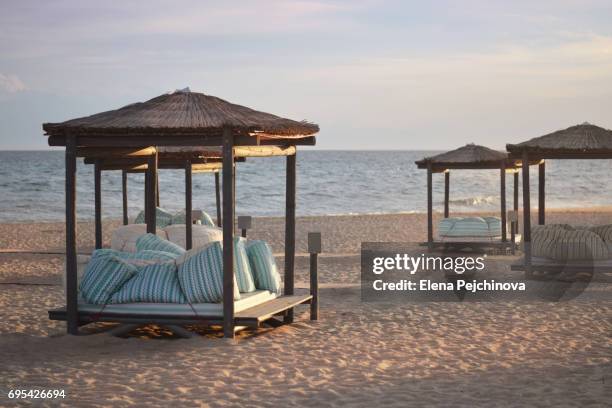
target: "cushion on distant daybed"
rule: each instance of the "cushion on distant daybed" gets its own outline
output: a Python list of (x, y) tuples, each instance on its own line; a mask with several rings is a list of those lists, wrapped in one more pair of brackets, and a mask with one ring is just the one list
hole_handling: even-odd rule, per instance
[[(173, 215), (169, 212), (161, 208), (157, 207), (156, 210), (156, 227), (163, 228), (173, 223), (172, 222)], [(135, 224), (141, 224), (145, 223), (145, 211), (140, 211), (134, 221)]]
[(113, 294), (119, 290), (125, 283), (137, 273), (138, 268), (115, 256), (99, 256), (99, 257), (91, 259), (86, 268), (82, 279), (79, 286), (81, 296), (87, 302), (91, 304), (104, 304), (108, 302)]
[(136, 250), (139, 251), (147, 250), (162, 251), (176, 254), (177, 256), (185, 253), (185, 249), (174, 243), (170, 241), (161, 238), (153, 234), (147, 233), (138, 238), (136, 242)]
[[(178, 277), (183, 291), (189, 302), (194, 303), (213, 303), (220, 302), (223, 297), (223, 254), (222, 247), (220, 242), (213, 242), (185, 260), (182, 264), (179, 264)], [(240, 299), (240, 294), (235, 275), (234, 276), (234, 300)]]
[(438, 228), (438, 235), (441, 237), (484, 237), (489, 238), (501, 236), (501, 220), (496, 217), (450, 217), (440, 220)]
[(551, 224), (549, 225), (537, 225), (532, 228), (532, 255), (536, 257), (542, 257), (561, 261), (576, 260), (601, 260), (610, 258), (610, 250), (600, 235), (592, 231), (585, 228), (576, 228), (566, 225), (559, 225)]
[(247, 243), (247, 252), (255, 282), (256, 289), (266, 289), (278, 295), (281, 293), (281, 278), (270, 246), (265, 241), (255, 240)]
[[(211, 227), (215, 227), (215, 224), (210, 216), (205, 212), (201, 210), (192, 210), (192, 221), (196, 224), (203, 225)], [(178, 225), (186, 223), (186, 214), (184, 210), (177, 213), (172, 216), (171, 225)]]
[[(129, 252), (136, 252), (136, 242), (139, 237), (147, 233), (147, 226), (144, 224), (132, 224), (119, 227), (113, 231), (111, 241), (111, 248), (118, 251)], [(166, 231), (157, 228), (157, 235), (165, 239), (167, 238)]]
[(177, 266), (173, 263), (164, 263), (162, 264), (154, 264), (148, 265), (142, 268), (115, 293), (110, 299), (110, 303), (132, 303), (139, 302), (162, 303), (187, 303), (187, 299), (184, 295), (179, 283), (177, 272)]
[[(211, 227), (203, 225), (192, 225), (192, 249), (203, 247), (212, 242), (218, 241), (222, 241), (223, 237), (222, 229), (215, 227)], [(164, 230), (167, 234), (169, 240), (185, 249), (186, 245), (186, 226), (182, 223), (177, 225), (173, 225), (167, 226)]]

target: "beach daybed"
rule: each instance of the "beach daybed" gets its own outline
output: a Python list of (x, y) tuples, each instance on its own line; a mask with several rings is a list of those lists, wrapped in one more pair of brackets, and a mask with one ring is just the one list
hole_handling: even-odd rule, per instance
[[(416, 162), (418, 168), (427, 170), (427, 209), (428, 231), (427, 242), (421, 243), (430, 249), (443, 248), (482, 250), (488, 248), (494, 248), (500, 250), (509, 250), (514, 253), (521, 238), (518, 232), (518, 223), (516, 214), (518, 210), (518, 176), (517, 169), (521, 162), (509, 160), (506, 153), (493, 150), (486, 147), (473, 144), (469, 144), (460, 148), (444, 153), (423, 159)], [(460, 169), (500, 169), (500, 217), (449, 217), (450, 179), (450, 171)], [(435, 235), (433, 225), (433, 194), (432, 177), (434, 173), (441, 173), (445, 175), (444, 217), (439, 224)], [(506, 205), (506, 172), (512, 172), (514, 176), (514, 201), (513, 212), (507, 218)], [(508, 218), (510, 218), (510, 241), (507, 236), (507, 226)]]
[[(47, 123), (43, 125), (50, 146), (65, 146), (66, 179), (66, 307), (49, 311), (50, 319), (66, 320), (68, 334), (79, 334), (79, 326), (91, 322), (91, 312), (79, 309), (77, 285), (76, 210), (76, 157), (92, 157), (94, 152), (100, 159), (115, 158), (122, 160), (143, 154), (148, 157), (146, 167), (148, 187), (146, 197), (146, 232), (155, 234), (157, 228), (153, 210), (156, 206), (156, 191), (159, 148), (165, 146), (197, 146), (205, 148), (221, 148), (223, 238), (222, 247), (223, 290), (221, 306), (222, 314), (213, 321), (222, 324), (224, 337), (234, 338), (236, 328), (251, 322), (255, 327), (265, 321), (272, 325), (287, 324), (293, 322), (293, 309), (299, 304), (310, 304), (311, 319), (316, 319), (318, 314), (316, 264), (312, 264), (310, 293), (296, 294), (294, 286), (295, 245), (296, 169), (296, 147), (300, 145), (314, 145), (318, 126), (307, 122), (298, 122), (230, 103), (216, 97), (188, 91), (179, 91), (154, 98), (147, 102), (131, 104), (122, 108), (60, 123)], [(234, 281), (234, 187), (235, 157), (286, 156), (286, 189), (284, 274), (282, 295), (236, 313)], [(185, 314), (180, 313), (161, 316), (147, 313), (122, 316), (104, 311), (96, 313), (96, 320), (129, 323), (183, 324), (187, 322)], [(190, 186), (193, 167), (190, 159), (185, 159), (186, 185)], [(186, 200), (186, 215), (191, 215), (190, 200)], [(196, 319), (192, 314), (191, 321), (201, 323), (207, 319)], [(193, 228), (187, 219), (186, 228)], [(275, 319), (279, 314), (283, 320)]]
[(581, 124), (538, 137), (516, 144), (507, 144), (506, 148), (509, 153), (509, 157), (514, 160), (521, 160), (523, 164), (522, 169), (523, 187), (524, 259), (510, 267), (514, 270), (524, 271), (527, 278), (532, 278), (535, 271), (542, 271), (554, 274), (571, 271), (578, 272), (585, 271), (602, 272), (611, 272), (610, 261), (596, 256), (585, 259), (567, 259), (563, 260), (534, 256), (533, 247), (535, 243), (532, 239), (535, 231), (531, 226), (530, 184), (529, 169), (525, 164), (535, 160), (539, 162), (538, 187), (538, 226), (545, 226), (545, 159), (612, 159), (612, 131), (585, 122)]

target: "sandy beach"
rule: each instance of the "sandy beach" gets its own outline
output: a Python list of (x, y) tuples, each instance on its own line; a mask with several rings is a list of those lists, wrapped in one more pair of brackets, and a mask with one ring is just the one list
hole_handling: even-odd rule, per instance
[[(298, 311), (296, 325), (239, 334), (235, 341), (223, 340), (214, 331), (199, 331), (203, 335), (185, 341), (155, 328), (138, 331), (125, 340), (103, 332), (110, 327), (101, 325), (88, 330), (94, 334), (73, 337), (65, 335), (64, 324), (47, 319), (47, 310), (64, 304), (60, 278), (64, 255), (43, 253), (63, 251), (63, 223), (0, 224), (0, 340), (2, 405), (10, 404), (5, 393), (14, 388), (60, 388), (66, 390), (65, 404), (121, 406), (163, 403), (166, 399), (203, 406), (371, 406), (378, 403), (388, 406), (480, 406), (606, 406), (612, 396), (612, 278), (598, 277), (581, 296), (568, 302), (428, 303), (389, 304), (360, 302), (360, 241), (416, 242), (424, 239), (426, 223), (423, 214), (400, 214), (396, 215), (314, 217), (297, 218), (298, 253), (305, 253), (307, 231), (322, 231), (325, 249), (320, 261), (321, 299), (321, 320), (310, 322), (304, 308)], [(282, 253), (283, 218), (257, 218), (249, 237), (268, 240), (276, 253)], [(547, 221), (590, 224), (611, 222), (612, 211), (552, 211)], [(89, 252), (94, 243), (91, 222), (79, 224), (78, 242), (82, 252)], [(308, 270), (305, 254), (297, 258), (298, 286), (305, 286)], [(508, 271), (513, 257), (495, 259), (500, 274), (517, 273)], [(119, 221), (104, 222), (104, 243), (110, 242), (110, 233)]]

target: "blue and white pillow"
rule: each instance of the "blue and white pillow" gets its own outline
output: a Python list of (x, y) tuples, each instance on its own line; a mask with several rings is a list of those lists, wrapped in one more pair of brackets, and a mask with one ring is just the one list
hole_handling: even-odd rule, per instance
[(91, 257), (95, 258), (107, 256), (114, 256), (124, 260), (138, 260), (162, 262), (174, 261), (179, 255), (175, 253), (163, 251), (151, 250), (143, 250), (136, 252), (129, 252), (119, 251), (108, 248), (94, 250)]
[(79, 288), (81, 296), (87, 303), (94, 304), (106, 304), (114, 293), (122, 287), (124, 283), (133, 277), (137, 273), (138, 268), (115, 256), (101, 256), (91, 259), (87, 266)]
[[(214, 242), (203, 248), (196, 254), (189, 257), (179, 266), (178, 275), (179, 281), (187, 300), (191, 303), (217, 303), (223, 300), (223, 251), (220, 242)], [(240, 300), (240, 293), (234, 273), (234, 300)]]
[(176, 265), (173, 263), (163, 263), (161, 264), (152, 264), (141, 268), (137, 274), (123, 285), (120, 290), (111, 297), (110, 303), (132, 303), (139, 302), (162, 303), (187, 303), (187, 300), (183, 293), (179, 283)]
[(139, 237), (136, 242), (136, 248), (137, 252), (145, 250), (163, 251), (173, 253), (177, 255), (181, 255), (185, 253), (185, 249), (174, 243), (159, 237), (154, 234), (148, 233)]
[(240, 292), (245, 293), (256, 291), (256, 288), (246, 248), (246, 239), (242, 237), (234, 237), (234, 269), (237, 282)]
[[(172, 224), (172, 218), (173, 218), (172, 214), (165, 210), (161, 208), (157, 207), (156, 210), (156, 228), (164, 228), (167, 226)], [(134, 224), (141, 224), (145, 223), (145, 212), (141, 210), (135, 219)]]
[(246, 248), (255, 282), (256, 288), (268, 290), (279, 295), (281, 294), (281, 277), (276, 264), (271, 248), (265, 241), (255, 240), (248, 243)]

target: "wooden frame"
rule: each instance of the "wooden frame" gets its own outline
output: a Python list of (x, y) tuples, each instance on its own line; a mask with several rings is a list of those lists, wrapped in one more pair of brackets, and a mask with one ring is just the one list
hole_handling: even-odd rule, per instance
[[(109, 321), (125, 323), (156, 323), (165, 324), (201, 323), (207, 321), (206, 316), (118, 316), (102, 312), (95, 315), (78, 311), (76, 260), (76, 167), (77, 149), (84, 153), (97, 153), (95, 176), (97, 198), (96, 213), (97, 236), (101, 237), (101, 170), (117, 169), (122, 171), (123, 204), (123, 221), (127, 223), (127, 172), (145, 172), (145, 209), (148, 232), (156, 233), (155, 212), (157, 191), (157, 172), (164, 164), (160, 163), (157, 150), (150, 151), (151, 140), (129, 135), (124, 138), (71, 135), (67, 133), (62, 136), (49, 136), (49, 145), (66, 144), (66, 307), (49, 311), (49, 318), (67, 321), (68, 334), (79, 334), (78, 326), (95, 321)], [(233, 295), (234, 285), (233, 254), (235, 179), (234, 148), (237, 142), (245, 142), (244, 136), (234, 134), (230, 128), (225, 128), (221, 138), (199, 137), (199, 145), (209, 145), (213, 140), (217, 143), (221, 142), (223, 149), (223, 179), (222, 190), (223, 200), (217, 200), (217, 222), (223, 225), (224, 292), (223, 303), (223, 319), (210, 320), (211, 323), (222, 323), (225, 337), (233, 338), (237, 326), (249, 325), (258, 326), (264, 322), (274, 325), (293, 322), (293, 307), (302, 304), (311, 304), (311, 319), (316, 320), (318, 316), (318, 285), (316, 256), (311, 257), (311, 283), (310, 294), (294, 295), (295, 241), (296, 192), (296, 157), (295, 144), (314, 144), (314, 137), (299, 139), (278, 139), (278, 149), (266, 149), (276, 155), (287, 156), (286, 181), (285, 272), (283, 296), (239, 313), (235, 313)], [(125, 164), (116, 163), (108, 167), (103, 166), (104, 150), (110, 148), (114, 149), (112, 157), (117, 157), (121, 148), (132, 157), (137, 155), (140, 162), (132, 162)], [(193, 162), (187, 160), (182, 163), (185, 170), (186, 208), (189, 209), (191, 202), (191, 178)], [(177, 136), (170, 144), (169, 139), (159, 145), (186, 146), (195, 144), (190, 136), (184, 139)], [(220, 198), (219, 175), (215, 172), (216, 197)], [(283, 323), (273, 318), (278, 315), (283, 315)], [(111, 141), (119, 143), (115, 146), (109, 146)], [(246, 146), (252, 146), (253, 137)], [(259, 149), (257, 156), (264, 156)], [(188, 219), (191, 212), (186, 211)], [(269, 140), (267, 145), (273, 146)]]
[[(511, 232), (517, 229), (512, 222), (510, 241), (508, 243), (507, 232), (506, 185), (506, 170), (515, 170), (519, 167), (516, 162), (505, 159), (497, 162), (487, 162), (470, 164), (466, 163), (433, 163), (427, 160), (417, 162), (419, 168), (427, 168), (427, 242), (421, 245), (427, 245), (430, 251), (436, 248), (447, 248), (451, 247), (459, 249), (471, 248), (474, 249), (481, 249), (491, 247), (502, 249), (509, 249), (514, 253), (516, 246), (516, 233)], [(469, 240), (464, 242), (460, 241), (440, 241), (434, 240), (433, 227), (433, 173), (444, 173), (444, 217), (449, 218), (450, 184), (450, 169), (495, 169), (497, 168), (500, 170), (500, 213), (502, 226), (501, 237), (501, 241), (488, 241), (476, 242)], [(518, 198), (515, 176), (514, 197), (514, 208), (518, 208)]]
[[(534, 263), (532, 253), (531, 226), (530, 181), (529, 166), (525, 164), (536, 161), (538, 165), (538, 225), (545, 225), (545, 159), (612, 159), (612, 151), (587, 150), (581, 151), (560, 150), (523, 147), (515, 145), (507, 145), (511, 157), (521, 159), (522, 163), (523, 199), (523, 241), (524, 257), (521, 263), (512, 265), (511, 270), (524, 271), (526, 279), (533, 279), (533, 271), (559, 272), (568, 270), (568, 264)], [(589, 265), (573, 265), (574, 270), (586, 269)], [(591, 264), (590, 269), (599, 270)], [(607, 271), (611, 270), (608, 265)]]

